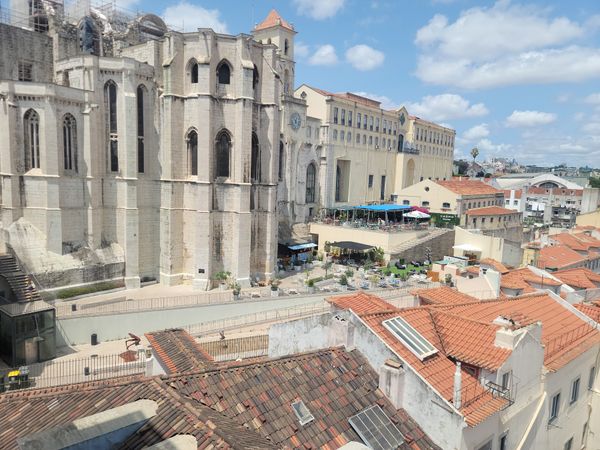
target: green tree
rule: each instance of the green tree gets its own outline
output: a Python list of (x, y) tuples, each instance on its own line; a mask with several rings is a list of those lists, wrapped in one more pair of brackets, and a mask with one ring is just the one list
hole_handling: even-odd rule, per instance
[(600, 188), (600, 177), (590, 177), (589, 179), (589, 183), (590, 187), (595, 188)]
[(475, 160), (479, 154), (479, 150), (476, 148), (478, 147), (474, 147), (471, 151), (470, 153), (473, 158), (473, 161), (475, 161)]

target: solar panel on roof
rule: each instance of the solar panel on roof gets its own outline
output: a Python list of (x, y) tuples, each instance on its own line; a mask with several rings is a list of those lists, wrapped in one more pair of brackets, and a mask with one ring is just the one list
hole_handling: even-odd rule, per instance
[(384, 321), (382, 324), (412, 352), (421, 360), (436, 353), (439, 351), (405, 320), (401, 317), (397, 317)]
[(374, 405), (349, 418), (349, 422), (352, 427), (368, 447), (375, 450), (388, 450), (395, 449), (404, 442), (404, 438), (402, 434), (385, 413), (378, 405)]

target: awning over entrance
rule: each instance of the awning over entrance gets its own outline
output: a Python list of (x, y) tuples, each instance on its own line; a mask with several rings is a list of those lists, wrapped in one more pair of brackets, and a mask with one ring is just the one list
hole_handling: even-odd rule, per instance
[(355, 206), (354, 209), (361, 210), (376, 212), (382, 212), (405, 211), (413, 209), (408, 205), (386, 204), (381, 204), (377, 205), (365, 205)]
[(366, 251), (371, 249), (375, 246), (360, 243), (351, 241), (339, 241), (341, 242), (336, 242), (329, 244), (333, 247), (355, 251)]
[(288, 249), (289, 249), (293, 251), (303, 250), (317, 247), (317, 244), (313, 243), (304, 243), (302, 244), (288, 245)]
[(480, 252), (481, 252), (481, 248), (474, 246), (470, 244), (462, 244), (458, 245), (454, 245), (453, 248), (456, 249), (465, 251)]

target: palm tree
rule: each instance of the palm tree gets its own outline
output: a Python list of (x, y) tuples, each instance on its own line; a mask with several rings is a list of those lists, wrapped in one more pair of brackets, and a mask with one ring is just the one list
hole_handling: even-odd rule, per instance
[(479, 150), (476, 148), (478, 147), (474, 147), (471, 151), (470, 153), (473, 158), (473, 159), (475, 163), (475, 160), (479, 154)]

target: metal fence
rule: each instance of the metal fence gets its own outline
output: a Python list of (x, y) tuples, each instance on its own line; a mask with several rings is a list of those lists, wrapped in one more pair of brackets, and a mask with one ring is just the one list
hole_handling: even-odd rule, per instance
[(229, 318), (225, 319), (199, 323), (180, 327), (192, 335), (196, 336), (200, 336), (221, 331), (225, 331), (253, 325), (268, 323), (286, 320), (294, 318), (298, 318), (326, 313), (331, 311), (331, 305), (320, 301), (319, 303), (281, 309), (268, 310)]
[[(257, 288), (242, 292), (239, 300), (234, 300), (232, 291), (214, 291), (198, 293), (193, 295), (136, 299), (121, 298), (91, 303), (70, 303), (66, 304), (60, 303), (55, 304), (57, 318), (64, 319), (80, 317), (106, 315), (157, 310), (178, 309), (178, 308), (254, 301), (272, 299), (269, 288)], [(365, 291), (383, 298), (398, 298), (409, 295), (411, 290), (426, 289), (439, 286), (439, 283), (424, 282), (398, 287), (378, 288)], [(301, 292), (291, 295), (280, 295), (286, 297), (306, 297), (318, 299), (327, 296), (341, 295), (351, 293), (351, 291), (344, 292), (339, 291), (320, 291), (313, 294)]]
[[(62, 360), (55, 360), (27, 365), (30, 380), (21, 388), (42, 388), (79, 383), (123, 376), (145, 373), (146, 367), (146, 354), (143, 350), (138, 352), (127, 352), (123, 355), (131, 356), (132, 361), (125, 361), (129, 359), (116, 354), (92, 356), (86, 358)], [(6, 390), (10, 390), (7, 375), (10, 370), (0, 372), (0, 377), (4, 377)]]
[(269, 335), (257, 335), (230, 339), (226, 339), (214, 341), (205, 341), (201, 343), (202, 348), (208, 352), (216, 361), (228, 361), (238, 359), (252, 358), (264, 356), (268, 355), (268, 349)]
[(566, 332), (547, 342), (545, 348), (545, 357), (547, 358), (554, 355), (576, 341), (596, 331), (596, 329), (587, 324), (584, 324), (574, 329)]

